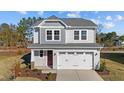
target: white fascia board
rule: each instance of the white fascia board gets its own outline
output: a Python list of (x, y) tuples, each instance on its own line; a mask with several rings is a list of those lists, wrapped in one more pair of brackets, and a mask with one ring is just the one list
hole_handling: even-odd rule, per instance
[(62, 26), (39, 26), (37, 27), (44, 28), (54, 28), (52, 29), (61, 28), (65, 28)]
[(38, 26), (42, 25), (43, 22), (48, 21), (59, 21), (67, 27), (69, 26), (66, 24), (64, 24), (66, 23), (59, 19), (46, 19), (42, 21)]
[(97, 26), (68, 26), (68, 28), (97, 28)]
[(27, 48), (36, 49), (102, 49), (104, 47), (77, 47), (73, 48), (69, 47), (70, 48), (66, 47), (62, 47), (54, 48), (50, 47), (52, 48), (48, 48), (36, 47), (29, 47)]

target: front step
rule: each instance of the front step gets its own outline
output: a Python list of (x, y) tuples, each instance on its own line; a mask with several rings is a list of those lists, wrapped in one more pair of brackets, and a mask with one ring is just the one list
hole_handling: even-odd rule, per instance
[(42, 69), (42, 73), (57, 73), (57, 70), (53, 69)]
[(43, 70), (52, 69), (50, 67), (46, 66), (35, 66), (35, 69), (41, 69), (39, 70), (45, 69)]

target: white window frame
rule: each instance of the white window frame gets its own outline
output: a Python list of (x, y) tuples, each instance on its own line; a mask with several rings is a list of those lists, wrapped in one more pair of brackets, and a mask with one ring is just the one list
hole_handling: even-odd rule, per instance
[[(75, 37), (75, 31), (79, 32), (79, 37), (78, 41), (80, 38), (80, 31), (78, 30), (74, 30), (74, 40), (76, 40)], [(76, 34), (76, 36), (77, 36), (77, 35)]]
[[(85, 30), (81, 30), (80, 33), (80, 39), (83, 40), (87, 40), (87, 31)], [(86, 39), (82, 39), (82, 31), (85, 31), (86, 33)]]
[[(88, 30), (87, 29), (77, 30), (75, 29), (73, 32), (73, 40), (75, 41), (77, 41), (82, 40), (80, 41), (84, 41), (88, 40)], [(74, 31), (79, 31), (79, 39), (80, 40), (75, 40), (74, 37)], [(82, 31), (86, 31), (86, 39), (84, 40), (81, 39), (81, 33)]]
[[(61, 29), (45, 29), (45, 40), (48, 41), (61, 41)], [(50, 30), (52, 31), (52, 40), (47, 40), (47, 31)], [(59, 40), (55, 40), (54, 37), (54, 31), (57, 30), (59, 31)]]
[[(53, 31), (49, 29), (48, 30), (47, 28), (45, 36), (47, 41), (52, 41), (53, 39)], [(47, 30), (52, 31), (52, 40), (48, 40), (47, 37), (47, 31), (49, 31)]]

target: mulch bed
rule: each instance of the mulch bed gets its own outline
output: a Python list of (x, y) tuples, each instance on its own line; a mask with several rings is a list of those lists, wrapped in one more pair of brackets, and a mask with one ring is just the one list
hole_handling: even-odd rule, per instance
[(109, 75), (109, 71), (107, 70), (104, 71), (100, 72), (102, 71), (98, 71), (96, 72), (100, 75)]
[(25, 68), (21, 69), (19, 77), (32, 77), (40, 79), (43, 81), (55, 81), (56, 79), (56, 74), (55, 73), (51, 73), (51, 78), (52, 79), (48, 80), (48, 74), (46, 72), (44, 75), (44, 72), (43, 74), (41, 70), (37, 70), (37, 69), (32, 70), (28, 68)]

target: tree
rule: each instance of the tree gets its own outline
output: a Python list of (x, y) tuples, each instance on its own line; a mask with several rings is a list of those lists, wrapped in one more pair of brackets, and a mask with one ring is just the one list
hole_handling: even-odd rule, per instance
[(22, 46), (26, 46), (27, 45), (26, 40), (26, 32), (27, 28), (24, 26), (21, 26), (17, 27), (17, 37), (18, 41), (21, 45)]
[(0, 25), (0, 42), (3, 42), (5, 46), (9, 47), (14, 46), (16, 46), (20, 44), (20, 45), (24, 47), (27, 46), (28, 42), (32, 40), (32, 35), (33, 37), (32, 32), (33, 30), (32, 25), (38, 21), (40, 21), (43, 19), (40, 17), (35, 18), (37, 17), (29, 17), (27, 18), (22, 18), (19, 22), (17, 26), (13, 24), (10, 24), (4, 23)]
[(123, 35), (118, 38), (122, 41), (124, 41), (124, 35)]
[(102, 36), (101, 32), (103, 28), (103, 25), (102, 24), (98, 24), (97, 28), (96, 39), (97, 43), (101, 43), (101, 34)]
[(108, 32), (104, 38), (105, 42), (103, 43), (107, 46), (113, 46), (114, 45), (114, 41), (117, 36), (116, 32), (109, 32), (109, 34)]
[(10, 46), (11, 44), (10, 43), (11, 39), (11, 35), (12, 33), (10, 28), (8, 24), (4, 23), (0, 25), (2, 26), (1, 27), (2, 35), (3, 35), (2, 39), (5, 43), (5, 46)]
[[(20, 26), (23, 27), (21, 26), (25, 27), (25, 31), (23, 32), (27, 35), (24, 37), (28, 40), (26, 41), (32, 41), (32, 36), (33, 36), (32, 32), (33, 30), (32, 25), (38, 21), (41, 21), (43, 19), (41, 17), (35, 18), (37, 17), (31, 17), (33, 18), (29, 17), (26, 19), (27, 18), (22, 18), (19, 23), (18, 26), (19, 28)], [(27, 42), (27, 43), (28, 43), (29, 42)]]

